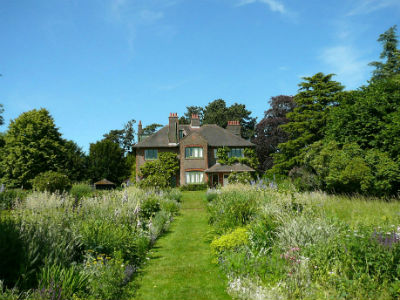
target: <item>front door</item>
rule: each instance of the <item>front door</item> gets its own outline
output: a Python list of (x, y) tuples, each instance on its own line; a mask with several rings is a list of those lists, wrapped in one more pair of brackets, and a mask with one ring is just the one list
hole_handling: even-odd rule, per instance
[(219, 184), (219, 178), (218, 174), (212, 174), (212, 186), (215, 187)]

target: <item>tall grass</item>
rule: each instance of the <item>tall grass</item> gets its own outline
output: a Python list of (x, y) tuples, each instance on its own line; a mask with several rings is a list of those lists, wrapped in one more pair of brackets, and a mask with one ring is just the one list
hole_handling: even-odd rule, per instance
[[(130, 284), (131, 280), (152, 244), (167, 227), (173, 216), (178, 212), (180, 195), (179, 191), (172, 190), (168, 192), (144, 191), (133, 187), (118, 191), (110, 191), (90, 197), (77, 197), (69, 194), (32, 193), (9, 214), (3, 216), (0, 221), (0, 254), (3, 259), (0, 263), (0, 281), (6, 290), (0, 293), (0, 297), (6, 295), (11, 298), (21, 292), (26, 299), (72, 299), (73, 297), (83, 299), (115, 299), (127, 296), (135, 290)], [(16, 287), (19, 291), (10, 291)]]
[[(400, 203), (395, 199), (388, 201), (358, 196), (353, 197), (328, 195), (320, 192), (306, 193), (298, 193), (288, 188), (259, 188), (250, 186), (233, 185), (220, 189), (220, 191), (208, 191), (210, 218), (210, 222), (220, 236), (211, 244), (219, 263), (230, 279), (229, 289), (232, 295), (241, 299), (398, 299), (400, 295), (400, 224)], [(243, 242), (243, 230), (247, 232), (247, 241)]]

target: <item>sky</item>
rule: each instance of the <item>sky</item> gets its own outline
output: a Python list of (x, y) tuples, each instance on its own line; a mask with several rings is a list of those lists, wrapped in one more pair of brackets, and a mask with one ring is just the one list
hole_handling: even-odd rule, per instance
[(320, 72), (337, 74), (334, 78), (350, 89), (355, 89), (368, 82), (372, 69), (367, 63), (378, 60), (382, 47), (377, 41), (379, 35), (394, 25), (400, 26), (400, 0), (138, 0), (0, 0), (0, 75), (0, 103), (4, 105), (6, 124), (0, 127), (0, 131), (6, 131), (9, 122), (27, 110), (43, 108), (48, 109), (64, 138), (73, 140), (87, 152), (90, 143), (98, 142), (110, 129), (120, 129), (130, 119), (141, 120), (144, 126), (153, 123), (167, 124), (169, 112), (177, 112), (180, 117), (186, 110), (186, 106), (204, 106), (216, 99), (224, 99), (228, 105), (241, 102), (260, 120), (267, 109), (269, 99), (275, 95), (296, 95), (301, 78)]

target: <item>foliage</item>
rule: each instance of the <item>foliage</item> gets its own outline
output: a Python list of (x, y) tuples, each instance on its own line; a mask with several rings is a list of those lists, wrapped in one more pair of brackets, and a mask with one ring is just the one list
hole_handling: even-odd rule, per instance
[(149, 125), (144, 128), (143, 127), (143, 132), (142, 134), (147, 136), (151, 135), (156, 132), (158, 128), (164, 126), (162, 125), (157, 123), (153, 123)]
[(395, 24), (382, 34), (378, 37), (378, 42), (381, 42), (383, 46), (383, 50), (380, 55), (381, 60), (386, 58), (385, 62), (372, 62), (368, 65), (375, 67), (375, 69), (373, 72), (373, 80), (377, 80), (394, 75), (400, 73), (400, 52), (397, 48), (398, 40), (396, 35), (397, 27)]
[(279, 95), (271, 98), (269, 102), (270, 109), (264, 112), (264, 118), (256, 125), (255, 136), (252, 141), (256, 146), (256, 151), (260, 164), (260, 168), (264, 171), (271, 168), (273, 164), (273, 159), (272, 154), (278, 152), (278, 145), (288, 141), (288, 135), (280, 126), (287, 123), (289, 121), (285, 114), (292, 112), (296, 105), (292, 96)]
[(85, 180), (87, 179), (87, 157), (80, 147), (74, 142), (69, 140), (64, 140), (63, 151), (63, 159), (61, 172), (67, 175), (70, 180), (74, 182)]
[(48, 171), (38, 174), (32, 181), (32, 185), (35, 190), (40, 191), (57, 192), (55, 191), (62, 192), (66, 190), (67, 190), (71, 187), (71, 183), (68, 177), (64, 174), (57, 172), (52, 171)]
[(127, 166), (123, 150), (119, 146), (119, 145), (107, 139), (102, 140), (90, 145), (89, 158), (89, 171), (90, 179), (94, 182), (105, 178), (113, 182), (118, 184), (120, 183), (129, 176), (130, 166)]
[(183, 191), (197, 191), (206, 190), (208, 187), (209, 186), (205, 183), (201, 184), (188, 184), (180, 186), (180, 190)]
[(86, 183), (75, 183), (77, 184), (73, 184), (69, 192), (71, 196), (75, 197), (73, 198), (81, 199), (85, 197), (88, 197), (93, 195), (93, 188), (89, 185)]
[(176, 176), (179, 169), (179, 164), (178, 159), (176, 154), (171, 152), (161, 152), (157, 160), (148, 161), (140, 167), (140, 175), (143, 179), (139, 183), (140, 186), (145, 187), (152, 187), (165, 188), (171, 186), (172, 181), (172, 177)]
[(198, 115), (201, 123), (203, 122), (203, 118), (204, 108), (199, 106), (187, 106), (186, 109), (186, 111), (183, 116), (179, 119), (179, 123), (182, 124), (190, 124), (191, 118), (193, 114)]
[(11, 121), (7, 132), (5, 138), (6, 143), (3, 149), (3, 159), (1, 165), (4, 172), (3, 180), (8, 186), (13, 187), (30, 186), (30, 181), (39, 174), (51, 170), (55, 171), (63, 169), (63, 141), (59, 132), (55, 126), (54, 121), (47, 110), (41, 109), (26, 112), (22, 114), (16, 119)]
[(239, 227), (230, 233), (225, 234), (212, 241), (211, 246), (212, 251), (216, 254), (220, 253), (229, 249), (234, 249), (244, 245), (248, 244), (249, 240), (248, 232), (246, 228), (244, 227)]
[(235, 103), (228, 107), (226, 106), (226, 102), (222, 99), (218, 99), (211, 102), (204, 108), (203, 113), (203, 124), (216, 124), (221, 127), (226, 128), (227, 122), (231, 120), (235, 120), (240, 121), (241, 127), (241, 133), (242, 137), (247, 139), (251, 138), (254, 134), (254, 129), (256, 122), (256, 118), (251, 118), (251, 112), (247, 110), (245, 105), (241, 104)]
[[(257, 202), (257, 208), (250, 222), (246, 225), (247, 239), (246, 243), (235, 246), (236, 238), (229, 233), (237, 226), (229, 226), (230, 230), (220, 232), (218, 224), (231, 215), (231, 210), (218, 206), (211, 206), (211, 217), (215, 219), (213, 223), (216, 231), (222, 234), (213, 241), (212, 248), (220, 266), (228, 276), (230, 281), (228, 291), (241, 299), (345, 299), (397, 299), (399, 295), (398, 277), (400, 270), (397, 266), (400, 261), (400, 229), (396, 227), (400, 219), (397, 212), (400, 207), (398, 201), (384, 201), (368, 198), (341, 196), (331, 196), (321, 193), (295, 193), (279, 192), (280, 188), (260, 190), (256, 187), (231, 185), (222, 188), (211, 203), (232, 202), (238, 198), (250, 195)], [(301, 206), (301, 210), (293, 209), (294, 201)]]
[[(122, 191), (108, 191), (103, 193), (101, 197), (86, 198), (77, 205), (75, 197), (66, 194), (32, 193), (5, 218), (0, 218), (0, 254), (3, 258), (0, 264), (0, 278), (6, 288), (17, 287), (21, 292), (31, 294), (34, 299), (76, 299), (113, 299), (126, 298), (134, 289), (129, 282), (142, 262), (151, 244), (165, 229), (176, 212), (178, 205), (175, 199), (180, 197), (177, 190), (157, 194), (151, 191), (145, 192), (135, 188), (129, 188)], [(141, 213), (149, 210), (145, 203), (158, 202), (158, 208), (150, 213)], [(18, 292), (0, 291), (0, 299), (4, 295), (13, 295)]]
[(4, 111), (3, 104), (0, 104), (0, 126), (4, 124), (4, 119), (2, 115)]
[(312, 179), (313, 183), (308, 185), (310, 190), (319, 187), (328, 191), (343, 193), (352, 193), (356, 192), (380, 196), (387, 196), (397, 192), (399, 179), (399, 166), (389, 157), (387, 153), (374, 149), (366, 151), (362, 150), (356, 143), (349, 143), (341, 147), (334, 141), (328, 143), (318, 142), (310, 146), (305, 156), (304, 162), (307, 169), (308, 175), (300, 174), (297, 178), (293, 176), (298, 185), (307, 185), (306, 181)]
[(74, 295), (85, 290), (87, 285), (89, 276), (85, 274), (75, 265), (66, 268), (56, 264), (55, 264), (44, 267), (39, 275), (39, 284), (38, 291), (41, 296), (52, 293), (50, 292), (55, 289), (59, 295), (56, 299), (73, 299), (73, 295)]
[(28, 195), (28, 191), (23, 190), (19, 189), (8, 189), (0, 193), (0, 210), (5, 209), (11, 209), (16, 205), (24, 200), (27, 196)]
[(254, 169), (257, 169), (259, 164), (255, 150), (250, 148), (245, 148), (244, 151), (244, 157), (229, 157), (229, 152), (231, 151), (229, 147), (222, 147), (217, 149), (217, 162), (224, 165), (231, 165), (237, 163), (248, 165)]
[(289, 139), (286, 143), (279, 144), (279, 152), (274, 154), (274, 159), (275, 165), (270, 171), (271, 173), (282, 174), (287, 174), (293, 167), (301, 164), (302, 158), (300, 154), (301, 150), (324, 137), (327, 119), (332, 106), (337, 105), (339, 95), (343, 88), (340, 83), (332, 80), (333, 74), (326, 75), (322, 73), (318, 73), (310, 77), (303, 77), (304, 81), (299, 84), (299, 93), (293, 98), (296, 105), (293, 111), (287, 114), (289, 122), (280, 126), (288, 135)]
[(246, 184), (250, 184), (253, 179), (250, 173), (248, 172), (233, 172), (229, 174), (228, 181), (230, 184), (235, 183)]
[(226, 232), (236, 227), (247, 225), (253, 218), (256, 214), (257, 210), (257, 200), (253, 197), (252, 193), (247, 194), (239, 193), (232, 191), (221, 194), (215, 199), (208, 204), (208, 208), (210, 215), (209, 221), (216, 228), (217, 232)]
[(105, 140), (108, 140), (112, 142), (117, 144), (123, 149), (124, 153), (129, 153), (133, 151), (133, 146), (135, 143), (135, 130), (133, 126), (137, 122), (133, 119), (132, 119), (125, 124), (123, 129), (119, 130), (112, 130), (108, 133), (103, 135)]

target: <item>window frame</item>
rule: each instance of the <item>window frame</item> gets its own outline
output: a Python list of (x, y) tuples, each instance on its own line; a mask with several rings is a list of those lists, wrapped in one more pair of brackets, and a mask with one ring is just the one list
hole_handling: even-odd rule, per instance
[[(185, 159), (204, 159), (204, 151), (203, 147), (199, 146), (188, 146), (186, 147), (185, 148)], [(202, 150), (197, 152), (202, 154), (200, 155), (202, 156), (194, 156), (195, 151), (192, 149), (200, 149)], [(188, 153), (189, 151), (193, 153), (193, 155), (192, 156), (188, 156)]]
[[(204, 171), (185, 171), (185, 183), (188, 184), (200, 184), (204, 183)], [(193, 179), (195, 180), (192, 180)]]
[[(158, 149), (145, 149), (144, 152), (144, 159), (145, 161), (154, 160), (158, 159)], [(155, 158), (154, 155), (150, 157), (149, 156), (147, 153), (150, 151), (153, 152), (153, 155), (155, 151)]]
[[(237, 148), (230, 148), (230, 150), (228, 154), (228, 157), (231, 158), (231, 157), (242, 158), (244, 157), (244, 148), (239, 148), (235, 147)], [(240, 150), (241, 154), (240, 156), (235, 155), (231, 155), (237, 151)]]

